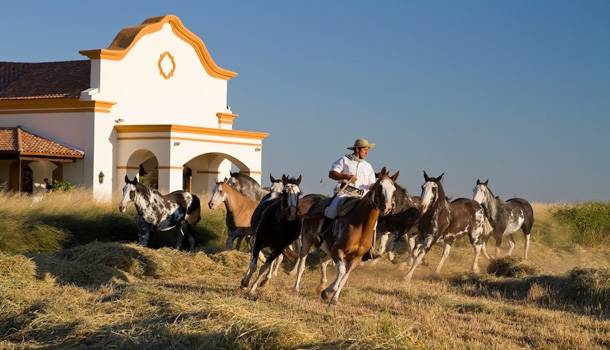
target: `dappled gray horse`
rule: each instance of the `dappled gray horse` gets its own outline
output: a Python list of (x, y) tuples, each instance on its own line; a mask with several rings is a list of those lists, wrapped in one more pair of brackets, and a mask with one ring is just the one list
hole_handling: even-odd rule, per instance
[(524, 258), (527, 260), (530, 240), (530, 233), (534, 222), (533, 209), (530, 203), (524, 199), (520, 198), (510, 198), (506, 202), (494, 196), (488, 185), (488, 180), (481, 182), (478, 178), (476, 185), (473, 191), (473, 199), (482, 205), (493, 229), (493, 233), (496, 243), (496, 257), (499, 257), (503, 235), (507, 235), (509, 239), (509, 247), (508, 256), (512, 255), (515, 244), (513, 233), (521, 229), (525, 235), (524, 244)]
[(189, 250), (194, 251), (195, 242), (194, 235), (194, 227), (200, 220), (200, 201), (197, 196), (185, 191), (175, 191), (166, 195), (162, 195), (157, 191), (139, 183), (136, 177), (132, 180), (125, 176), (125, 185), (123, 189), (122, 199), (119, 206), (120, 212), (125, 212), (130, 202), (133, 202), (137, 211), (136, 222), (138, 229), (139, 244), (146, 247), (152, 233), (159, 231), (165, 231), (175, 228), (179, 228), (180, 233), (176, 242), (176, 248), (180, 249), (185, 232), (182, 227), (182, 223), (186, 223), (186, 233), (189, 244)]

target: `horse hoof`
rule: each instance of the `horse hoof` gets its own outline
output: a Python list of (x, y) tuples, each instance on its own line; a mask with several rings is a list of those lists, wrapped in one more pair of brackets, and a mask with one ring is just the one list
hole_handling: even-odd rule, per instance
[(259, 285), (260, 288), (262, 288), (266, 286), (269, 280), (268, 279), (264, 279)]
[(329, 292), (325, 289), (321, 292), (321, 297), (323, 300), (327, 300), (331, 297), (331, 293)]
[(333, 298), (329, 301), (329, 305), (336, 305), (338, 304), (338, 300), (334, 298)]
[(247, 289), (249, 284), (249, 283), (243, 280), (242, 279), (240, 286), (241, 289)]

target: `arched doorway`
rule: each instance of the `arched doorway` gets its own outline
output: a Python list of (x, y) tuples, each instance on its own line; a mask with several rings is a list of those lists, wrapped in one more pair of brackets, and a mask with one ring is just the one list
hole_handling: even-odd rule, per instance
[(127, 176), (131, 178), (136, 175), (141, 183), (151, 188), (158, 189), (159, 185), (159, 169), (158, 171), (159, 164), (158, 160), (154, 153), (148, 150), (143, 149), (134, 152), (129, 158), (127, 164)]
[(197, 193), (203, 196), (210, 196), (216, 182), (230, 176), (230, 171), (239, 171), (250, 175), (250, 169), (242, 162), (236, 158), (230, 155), (222, 153), (206, 153), (193, 158), (184, 164), (184, 168), (190, 170), (190, 182), (191, 192)]

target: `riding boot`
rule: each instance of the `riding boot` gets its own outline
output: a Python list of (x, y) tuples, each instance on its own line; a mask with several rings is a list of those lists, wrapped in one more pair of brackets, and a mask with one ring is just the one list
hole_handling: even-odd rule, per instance
[(329, 230), (332, 226), (334, 219), (331, 219), (325, 216), (320, 231), (316, 237), (316, 245), (320, 246), (324, 241)]

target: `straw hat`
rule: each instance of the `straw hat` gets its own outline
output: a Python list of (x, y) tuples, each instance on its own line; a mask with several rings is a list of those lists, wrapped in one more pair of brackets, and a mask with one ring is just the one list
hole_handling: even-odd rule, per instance
[(365, 148), (372, 149), (374, 148), (376, 144), (372, 143), (368, 143), (370, 142), (366, 139), (362, 139), (364, 138), (360, 139), (357, 139), (352, 147), (347, 147), (347, 149), (352, 150), (356, 149), (357, 148)]

